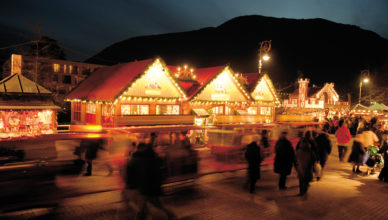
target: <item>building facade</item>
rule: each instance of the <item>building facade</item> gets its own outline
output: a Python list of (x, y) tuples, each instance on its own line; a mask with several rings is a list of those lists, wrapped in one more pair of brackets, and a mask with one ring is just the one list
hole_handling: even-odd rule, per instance
[(338, 94), (334, 88), (334, 83), (325, 83), (323, 87), (319, 87), (314, 85), (310, 86), (309, 84), (310, 80), (299, 78), (298, 81), (299, 87), (294, 92), (290, 94), (288, 99), (283, 100), (282, 107), (282, 115), (299, 115), (303, 117), (308, 116), (312, 119), (318, 120), (322, 120), (325, 118), (331, 118), (335, 116), (340, 117), (349, 114), (350, 108), (350, 100), (346, 101), (341, 101)]
[(93, 64), (53, 59), (41, 57), (37, 58), (32, 56), (25, 56), (16, 54), (12, 54), (10, 59), (3, 64), (3, 78), (13, 73), (21, 74), (28, 79), (41, 85), (52, 92), (55, 103), (63, 107), (65, 103), (64, 100), (66, 94), (67, 94), (94, 71), (105, 66)]
[[(246, 84), (253, 84), (255, 88), (260, 87), (265, 93), (264, 97), (253, 99), (249, 91), (244, 84), (229, 66), (222, 66), (193, 69), (186, 67), (167, 66), (161, 58), (157, 58), (120, 64), (111, 67), (107, 67), (96, 71), (67, 96), (67, 101), (71, 101), (72, 117), (72, 124), (99, 124), (106, 126), (148, 125), (165, 124), (180, 124), (235, 123), (250, 123), (271, 122), (274, 118), (274, 107), (276, 103), (276, 96), (273, 90), (267, 82), (269, 80), (268, 76), (263, 77), (252, 80)], [(263, 106), (268, 107), (266, 112), (257, 109)], [(256, 111), (248, 111), (250, 107), (257, 108)], [(257, 82), (264, 79), (265, 84)]]

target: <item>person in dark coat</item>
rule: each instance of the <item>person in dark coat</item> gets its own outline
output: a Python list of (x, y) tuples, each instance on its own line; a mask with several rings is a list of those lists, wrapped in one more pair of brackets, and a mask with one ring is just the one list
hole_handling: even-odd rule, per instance
[(280, 190), (286, 189), (286, 180), (287, 176), (291, 174), (292, 167), (295, 162), (295, 153), (291, 143), (287, 138), (287, 132), (285, 131), (283, 132), (282, 132), (280, 137), (276, 143), (275, 148), (275, 152), (274, 171), (279, 174), (280, 174), (279, 183), (278, 185)]
[[(317, 149), (318, 159), (319, 157), (320, 164), (322, 168), (323, 169), (327, 160), (328, 156), (331, 152), (332, 148), (331, 141), (330, 141), (328, 133), (329, 127), (325, 125), (320, 133), (316, 136), (315, 141)], [(317, 179), (319, 182), (320, 177), (318, 175)]]
[(380, 173), (378, 177), (379, 179), (385, 182), (388, 182), (388, 147), (387, 138), (387, 134), (384, 134), (383, 140), (383, 144), (380, 150), (379, 149), (379, 153), (381, 153), (384, 159), (384, 166)]
[(264, 130), (266, 129), (262, 130), (261, 135), (260, 146), (263, 148), (261, 149), (264, 154), (263, 156), (262, 154), (263, 158), (263, 159), (270, 156), (270, 152), (268, 151), (270, 151), (269, 146), (270, 148), (268, 134), (268, 130)]
[(352, 136), (355, 136), (357, 133), (359, 122), (358, 118), (353, 118), (350, 131)]
[(352, 151), (349, 157), (348, 162), (351, 162), (353, 165), (353, 172), (356, 173), (362, 173), (359, 168), (363, 163), (364, 156), (365, 152), (365, 148), (362, 143), (361, 139), (362, 139), (360, 131), (356, 136), (353, 142)]
[(154, 139), (151, 135), (151, 140), (149, 144), (141, 143), (138, 146), (138, 150), (132, 154), (132, 158), (127, 165), (126, 174), (126, 187), (133, 190), (137, 190), (140, 194), (140, 199), (138, 199), (138, 205), (140, 210), (138, 214), (137, 219), (146, 219), (146, 216), (150, 214), (147, 203), (151, 204), (163, 212), (170, 219), (175, 219), (175, 215), (171, 211), (164, 207), (159, 198), (162, 192), (161, 186), (163, 181), (161, 168), (162, 166), (162, 160), (156, 153), (153, 148), (153, 143)]
[(248, 163), (248, 174), (250, 185), (250, 193), (254, 193), (255, 191), (255, 186), (258, 179), (260, 179), (260, 165), (262, 161), (262, 156), (261, 149), (257, 142), (259, 140), (255, 140), (248, 144), (247, 147), (245, 154), (245, 157)]
[(307, 131), (304, 136), (298, 143), (296, 149), (296, 158), (297, 164), (296, 169), (298, 174), (300, 191), (299, 195), (302, 196), (306, 195), (309, 185), (309, 184), (313, 177), (313, 171), (314, 163), (317, 162), (317, 157), (314, 142), (312, 139), (312, 136), (311, 131)]
[(102, 139), (94, 139), (86, 140), (88, 139), (84, 139), (81, 141), (81, 145), (85, 152), (85, 158), (87, 165), (86, 174), (85, 172), (84, 176), (91, 176), (92, 174), (92, 161), (97, 158), (98, 151), (101, 149), (104, 150), (103, 146), (104, 144), (104, 140)]

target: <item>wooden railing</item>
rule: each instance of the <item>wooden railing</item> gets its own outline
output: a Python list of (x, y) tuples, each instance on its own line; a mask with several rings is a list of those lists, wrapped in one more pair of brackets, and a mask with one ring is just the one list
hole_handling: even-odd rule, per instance
[(215, 117), (214, 124), (219, 124), (238, 123), (243, 123), (250, 124), (248, 123), (254, 124), (259, 123), (272, 122), (272, 116), (254, 115), (218, 115), (216, 116)]
[(115, 126), (123, 126), (142, 125), (162, 125), (183, 124), (194, 124), (194, 115), (141, 115), (137, 116), (115, 116), (114, 118)]
[(306, 121), (312, 122), (314, 119), (314, 117), (310, 115), (276, 115), (276, 121), (279, 122), (299, 122), (303, 121), (308, 122)]

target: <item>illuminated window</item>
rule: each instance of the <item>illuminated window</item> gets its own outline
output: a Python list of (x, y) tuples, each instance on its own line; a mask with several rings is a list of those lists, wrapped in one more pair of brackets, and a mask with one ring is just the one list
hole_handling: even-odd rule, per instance
[(73, 70), (73, 66), (71, 65), (69, 65), (68, 69), (68, 73), (71, 74)]
[(223, 113), (223, 106), (217, 106), (212, 108), (213, 112), (213, 114), (220, 115), (224, 114)]
[(249, 107), (248, 110), (248, 114), (255, 115), (257, 115), (257, 107)]
[(63, 72), (66, 73), (67, 71), (67, 66), (65, 64), (63, 67)]
[(102, 108), (102, 116), (110, 116), (114, 115), (114, 109), (112, 105), (103, 105)]
[(59, 72), (60, 68), (60, 65), (58, 64), (53, 64), (53, 71), (55, 72)]
[(159, 115), (179, 115), (179, 105), (156, 105), (156, 114)]
[(91, 114), (96, 114), (96, 106), (97, 108), (96, 104), (92, 103), (88, 103), (86, 109), (86, 113)]
[(271, 115), (271, 107), (261, 107), (261, 109), (260, 114), (263, 115)]
[(121, 115), (149, 115), (149, 105), (121, 105)]
[(225, 106), (225, 115), (230, 115), (232, 111), (230, 110), (232, 109), (227, 106)]
[(81, 103), (79, 102), (73, 102), (73, 116), (74, 120), (79, 121), (81, 120)]

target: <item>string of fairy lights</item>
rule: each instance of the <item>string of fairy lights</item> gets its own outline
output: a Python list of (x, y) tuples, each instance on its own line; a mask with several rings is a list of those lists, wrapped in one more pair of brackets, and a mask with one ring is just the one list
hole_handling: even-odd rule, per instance
[[(157, 58), (147, 66), (144, 71), (140, 74), (131, 82), (128, 85), (125, 89), (112, 100), (95, 100), (71, 99), (66, 99), (67, 102), (80, 102), (82, 103), (114, 105), (124, 102), (139, 103), (161, 103), (172, 104), (186, 101), (191, 105), (219, 105), (223, 104), (232, 105), (257, 105), (259, 104), (268, 106), (280, 104), (276, 91), (268, 75), (264, 74), (258, 81), (265, 80), (274, 97), (274, 101), (266, 100), (255, 100), (247, 91), (244, 85), (240, 80), (238, 75), (233, 72), (229, 66), (226, 66), (222, 68), (209, 80), (190, 98), (187, 97), (186, 93), (179, 83), (179, 79), (196, 81), (197, 76), (195, 73), (194, 68), (189, 68), (187, 64), (182, 67), (177, 67), (177, 72), (173, 74), (161, 58)], [(182, 97), (165, 97), (143, 96), (135, 96), (131, 95), (130, 91), (144, 75), (150, 72), (155, 66), (160, 68), (164, 71), (169, 80)], [(232, 80), (236, 87), (243, 95), (245, 99), (244, 101), (226, 100), (198, 100), (197, 97), (205, 90), (223, 73), (226, 73), (228, 77)], [(259, 82), (257, 82), (255, 86), (259, 86)]]

